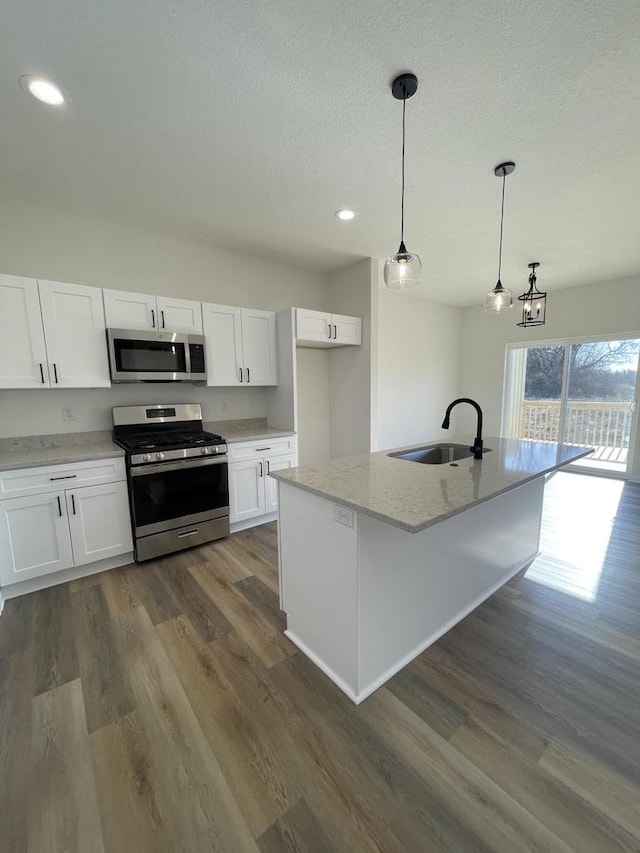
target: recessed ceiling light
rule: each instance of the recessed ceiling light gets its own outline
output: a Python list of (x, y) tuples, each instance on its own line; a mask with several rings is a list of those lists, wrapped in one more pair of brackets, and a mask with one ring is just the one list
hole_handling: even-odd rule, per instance
[(65, 92), (53, 82), (44, 77), (36, 75), (25, 75), (20, 78), (21, 86), (37, 99), (49, 105), (56, 106), (61, 106), (69, 99)]
[(356, 211), (352, 209), (344, 208), (335, 212), (335, 217), (342, 221), (349, 221), (354, 219), (356, 215)]

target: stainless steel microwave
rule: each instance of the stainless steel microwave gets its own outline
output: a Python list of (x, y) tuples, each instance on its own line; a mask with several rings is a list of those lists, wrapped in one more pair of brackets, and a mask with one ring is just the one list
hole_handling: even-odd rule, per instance
[(203, 336), (162, 331), (148, 331), (107, 329), (107, 338), (111, 379), (113, 383), (124, 382), (151, 382), (206, 381), (205, 350), (205, 340)]

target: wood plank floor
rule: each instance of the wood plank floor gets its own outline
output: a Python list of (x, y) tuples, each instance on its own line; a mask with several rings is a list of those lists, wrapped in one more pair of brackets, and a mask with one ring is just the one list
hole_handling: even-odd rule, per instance
[[(357, 708), (283, 636), (284, 618), (277, 605), (276, 525), (267, 525), (173, 557), (112, 571), (7, 602), (0, 624), (0, 847), (6, 853), (159, 853), (319, 851), (505, 851), (556, 851), (581, 853), (640, 850), (640, 487), (626, 484), (613, 499), (607, 482), (563, 473), (549, 482), (541, 561), (498, 593)], [(588, 595), (580, 594), (580, 571), (588, 574)], [(561, 590), (557, 581), (565, 569), (570, 582)]]

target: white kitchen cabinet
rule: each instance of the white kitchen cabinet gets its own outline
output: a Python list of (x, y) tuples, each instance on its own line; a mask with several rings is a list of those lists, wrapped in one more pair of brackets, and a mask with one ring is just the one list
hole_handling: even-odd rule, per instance
[(105, 332), (105, 318), (101, 292), (98, 288), (47, 281), (38, 282), (51, 387), (110, 387), (110, 379)]
[(296, 308), (296, 333), (297, 345), (303, 347), (311, 347), (328, 348), (347, 345), (360, 345), (362, 336), (361, 329), (362, 324), (360, 318), (305, 309)]
[(203, 303), (202, 308), (206, 350), (208, 386), (264, 386), (277, 384), (276, 346), (276, 331), (275, 316), (273, 312), (207, 303)]
[[(9, 586), (76, 566), (80, 566), (130, 553), (133, 549), (124, 463), (120, 458), (27, 469), (21, 469), (0, 473), (0, 482), (13, 496), (0, 499), (0, 585)], [(107, 475), (106, 463), (118, 463), (110, 469), (114, 482), (100, 482)], [(78, 488), (76, 483), (95, 482)]]
[(277, 483), (269, 475), (271, 471), (294, 467), (297, 463), (297, 440), (295, 435), (271, 440), (247, 442), (234, 442), (229, 445), (229, 469), (230, 521), (232, 525), (252, 519), (256, 519), (256, 523), (262, 523), (261, 516), (268, 520), (277, 510)]
[(67, 519), (64, 491), (0, 500), (0, 584), (4, 586), (68, 568), (73, 565), (71, 538)]
[(65, 491), (66, 505), (72, 544), (74, 565), (78, 566), (127, 552), (133, 548), (126, 482), (116, 482), (109, 484), (79, 488)]
[(39, 298), (37, 280), (7, 275), (0, 275), (0, 388), (29, 388), (49, 386), (47, 359)]
[(202, 315), (200, 302), (140, 293), (104, 289), (103, 296), (107, 328), (139, 330), (164, 330), (183, 333), (202, 334)]
[(267, 457), (266, 462), (265, 497), (265, 513), (277, 512), (278, 508), (278, 486), (277, 481), (270, 476), (271, 472), (287, 469), (293, 467), (298, 463), (295, 454), (290, 454), (285, 456)]
[(9, 276), (0, 276), (0, 388), (64, 387), (110, 387), (106, 342), (104, 314), (100, 289), (95, 288)]

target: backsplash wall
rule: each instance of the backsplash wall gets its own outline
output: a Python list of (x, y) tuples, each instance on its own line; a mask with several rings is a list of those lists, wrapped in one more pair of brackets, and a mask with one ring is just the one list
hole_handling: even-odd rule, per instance
[[(266, 417), (265, 388), (213, 388), (189, 384), (157, 384), (133, 383), (113, 386), (109, 389), (60, 389), (0, 390), (0, 438), (32, 435), (112, 429), (111, 407), (122, 405), (140, 405), (158, 403), (200, 403), (205, 421)], [(63, 421), (63, 408), (72, 408), (75, 420)]]

